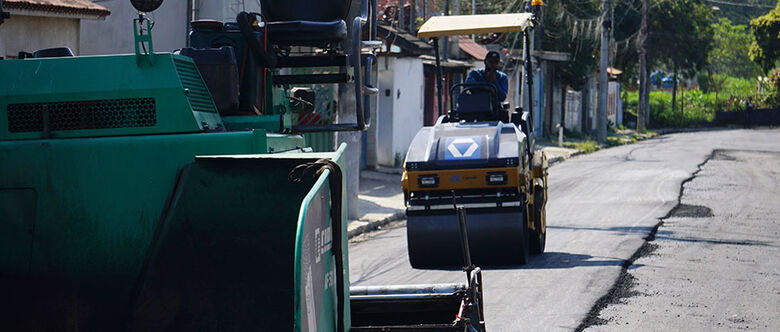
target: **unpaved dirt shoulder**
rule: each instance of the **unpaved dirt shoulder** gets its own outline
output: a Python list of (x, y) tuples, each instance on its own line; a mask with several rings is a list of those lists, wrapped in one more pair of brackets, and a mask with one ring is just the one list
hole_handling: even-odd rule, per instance
[(714, 153), (692, 180), (684, 184), (680, 203), (659, 227), (651, 243), (654, 250), (635, 259), (626, 271), (629, 284), (610, 304), (601, 309), (597, 319), (586, 330), (591, 331), (635, 329), (641, 330), (780, 330), (780, 208), (780, 154), (772, 152), (721, 150)]

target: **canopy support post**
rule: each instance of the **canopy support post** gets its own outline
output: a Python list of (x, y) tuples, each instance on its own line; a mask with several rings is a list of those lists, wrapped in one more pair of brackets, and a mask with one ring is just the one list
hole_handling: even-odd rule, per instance
[(525, 67), (527, 86), (528, 90), (527, 97), (528, 95), (529, 118), (528, 125), (529, 129), (529, 133), (533, 133), (534, 129), (534, 125), (533, 112), (534, 108), (533, 103), (533, 80), (531, 51), (531, 47), (530, 28), (526, 28), (523, 32), (525, 39), (525, 45), (526, 43), (525, 52)]
[(443, 114), (442, 109), (443, 111), (442, 96), (442, 83), (443, 77), (440, 59), (439, 42), (439, 38), (433, 38), (433, 45), (435, 53), (436, 65), (436, 74), (437, 94), (438, 102), (437, 107), (438, 105), (438, 115), (440, 116)]

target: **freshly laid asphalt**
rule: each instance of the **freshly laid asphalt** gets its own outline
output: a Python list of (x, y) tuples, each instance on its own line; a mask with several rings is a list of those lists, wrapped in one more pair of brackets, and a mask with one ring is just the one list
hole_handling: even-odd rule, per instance
[(637, 259), (628, 269), (628, 278), (634, 286), (625, 297), (604, 308), (600, 315), (602, 325), (593, 326), (592, 330), (621, 331), (629, 327), (634, 330), (697, 331), (726, 329), (731, 330), (777, 330), (780, 326), (780, 234), (780, 207), (778, 203), (780, 176), (780, 153), (763, 151), (716, 150), (693, 179), (684, 185), (680, 201), (658, 229), (653, 240), (648, 242), (651, 252)]
[[(534, 257), (524, 266), (485, 269), (484, 276), (486, 322), (490, 331), (553, 330), (573, 330), (582, 327), (586, 317), (593, 316), (595, 304), (613, 290), (618, 277), (625, 273), (627, 262), (646, 242), (645, 238), (655, 231), (661, 221), (678, 203), (683, 182), (690, 181), (715, 149), (780, 152), (780, 129), (758, 130), (714, 130), (702, 132), (670, 134), (636, 144), (616, 147), (572, 158), (550, 167), (547, 250), (540, 256)], [(383, 230), (366, 234), (350, 242), (350, 278), (352, 285), (420, 284), (462, 282), (464, 278), (461, 271), (417, 270), (410, 267), (406, 253), (406, 235), (403, 220), (386, 225)], [(367, 195), (361, 195), (361, 203), (385, 207), (382, 202), (396, 200), (391, 191), (379, 185), (372, 189), (386, 194), (374, 200), (366, 199)], [(728, 190), (711, 190), (714, 195), (730, 195)], [(696, 325), (676, 327), (684, 330), (697, 329)], [(772, 280), (776, 286), (778, 278), (776, 273)], [(777, 330), (779, 326), (770, 326), (769, 330)]]

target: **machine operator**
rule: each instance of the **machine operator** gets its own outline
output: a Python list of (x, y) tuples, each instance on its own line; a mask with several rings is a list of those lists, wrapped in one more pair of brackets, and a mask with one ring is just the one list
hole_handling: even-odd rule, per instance
[(500, 59), (499, 53), (494, 51), (489, 51), (484, 59), (485, 69), (475, 69), (469, 72), (465, 83), (489, 83), (493, 85), (496, 90), (498, 102), (503, 102), (506, 98), (508, 90), (508, 79), (506, 74), (498, 70)]

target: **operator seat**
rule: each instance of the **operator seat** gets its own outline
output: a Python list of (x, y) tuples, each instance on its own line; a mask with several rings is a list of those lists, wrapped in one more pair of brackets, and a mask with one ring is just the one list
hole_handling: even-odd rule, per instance
[(280, 46), (313, 46), (327, 48), (343, 41), (347, 36), (347, 29), (345, 21), (349, 11), (351, 0), (297, 0), (287, 1), (261, 0), (262, 10), (268, 25), (268, 37), (273, 44)]
[(304, 21), (299, 20), (297, 21), (290, 21), (268, 22), (268, 33), (270, 41), (274, 44), (282, 47), (289, 46), (309, 46), (327, 48), (332, 45), (337, 44), (346, 39), (347, 35), (347, 29), (346, 24), (343, 20), (325, 21), (327, 22)]
[(481, 121), (490, 120), (494, 117), (493, 102), (490, 92), (486, 90), (473, 90), (459, 94), (458, 98), (456, 111), (459, 119), (469, 121)]

